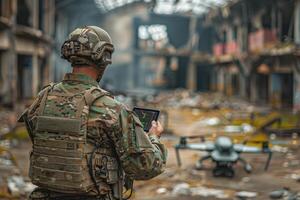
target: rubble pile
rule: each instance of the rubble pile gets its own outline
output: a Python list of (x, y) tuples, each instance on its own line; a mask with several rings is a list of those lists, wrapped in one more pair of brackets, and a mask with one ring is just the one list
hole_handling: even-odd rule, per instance
[(217, 93), (198, 93), (192, 92), (182, 89), (166, 92), (162, 92), (152, 98), (147, 98), (152, 100), (147, 102), (158, 105), (161, 107), (166, 107), (164, 106), (179, 108), (185, 107), (194, 108), (207, 109), (205, 110), (212, 109), (216, 109), (225, 108), (237, 110), (242, 110), (253, 111), (254, 106), (246, 101), (240, 99), (234, 98), (228, 98), (221, 94)]
[(7, 134), (13, 131), (16, 127), (16, 122), (17, 118), (16, 117), (16, 113), (15, 113), (11, 111), (2, 109), (1, 111), (0, 109), (0, 122), (1, 120), (0, 129), (0, 139), (4, 137)]
[(12, 153), (11, 150), (17, 148), (19, 141), (15, 138), (19, 137), (14, 137), (16, 133), (15, 132), (17, 128), (16, 118), (16, 114), (11, 111), (2, 110), (0, 113), (0, 119), (2, 123), (0, 125), (0, 199), (23, 199), (27, 197), (29, 193), (33, 190), (35, 186), (33, 185), (27, 177), (21, 174), (20, 166), (18, 165), (18, 161)]
[(181, 183), (176, 185), (175, 185), (171, 193), (172, 196), (177, 196), (186, 195), (190, 196), (209, 197), (214, 197), (217, 199), (224, 199), (229, 198), (229, 195), (223, 190), (205, 187), (199, 186), (201, 187), (192, 187), (187, 183)]
[(291, 200), (299, 200), (300, 198), (300, 192), (291, 191), (289, 188), (284, 188), (282, 189), (273, 191), (269, 193), (269, 197), (272, 199), (279, 199), (286, 200), (284, 199)]
[(28, 178), (21, 175), (20, 169), (15, 158), (9, 150), (4, 148), (0, 146), (0, 199), (5, 198), (25, 198), (35, 187), (28, 179)]

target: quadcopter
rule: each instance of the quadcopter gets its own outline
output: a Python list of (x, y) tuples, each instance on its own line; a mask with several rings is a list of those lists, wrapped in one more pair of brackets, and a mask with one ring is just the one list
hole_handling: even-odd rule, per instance
[[(203, 161), (210, 159), (216, 164), (212, 172), (215, 177), (223, 176), (228, 177), (234, 177), (235, 173), (233, 166), (238, 162), (242, 163), (246, 172), (251, 174), (252, 167), (246, 160), (241, 157), (241, 153), (263, 153), (268, 154), (268, 158), (264, 169), (267, 170), (269, 166), (272, 156), (272, 152), (269, 148), (268, 142), (262, 142), (262, 148), (256, 147), (248, 146), (244, 144), (234, 144), (229, 137), (221, 136), (217, 138), (214, 142), (205, 142), (204, 136), (190, 136), (186, 137), (181, 137), (179, 143), (174, 146), (176, 151), (177, 162), (178, 166), (181, 166), (181, 161), (179, 151), (186, 149), (200, 151), (206, 151), (208, 154), (200, 158), (196, 164), (196, 169), (203, 169)], [(199, 137), (202, 141), (199, 143), (188, 143), (188, 139), (194, 139)]]

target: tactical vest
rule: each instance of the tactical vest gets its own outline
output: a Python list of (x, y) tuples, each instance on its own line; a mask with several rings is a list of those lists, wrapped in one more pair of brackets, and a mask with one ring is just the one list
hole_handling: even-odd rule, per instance
[[(29, 174), (33, 184), (51, 190), (64, 193), (79, 194), (87, 193), (96, 188), (100, 194), (99, 188), (104, 179), (107, 184), (116, 185), (119, 180), (118, 163), (116, 159), (113, 155), (109, 156), (101, 156), (100, 147), (87, 141), (87, 128), (89, 109), (95, 100), (101, 98), (107, 94), (95, 86), (87, 91), (75, 94), (66, 92), (58, 92), (52, 91), (52, 85), (44, 93), (41, 100), (37, 115), (34, 120), (35, 128), (33, 131), (33, 150), (30, 157), (30, 170)], [(45, 108), (52, 111), (45, 114)], [(101, 177), (101, 169), (104, 175)]]

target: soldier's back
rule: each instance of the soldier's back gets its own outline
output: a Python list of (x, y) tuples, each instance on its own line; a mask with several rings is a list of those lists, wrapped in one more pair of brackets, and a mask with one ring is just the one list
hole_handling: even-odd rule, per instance
[[(118, 171), (119, 165), (112, 144), (112, 139), (109, 134), (116, 123), (118, 125), (118, 115), (121, 105), (116, 101), (105, 91), (100, 88), (97, 83), (87, 76), (79, 74), (67, 74), (62, 82), (47, 87), (40, 95), (40, 102), (34, 111), (31, 117), (34, 125), (34, 137), (33, 153), (31, 159), (31, 178), (34, 183), (42, 188), (42, 191), (46, 191), (55, 196), (59, 195), (76, 196), (83, 194), (88, 195), (90, 199), (101, 194), (104, 200), (110, 193), (112, 187), (118, 188), (117, 184), (121, 184)], [(39, 191), (35, 191), (31, 196), (34, 197)], [(42, 158), (45, 162), (39, 162)]]

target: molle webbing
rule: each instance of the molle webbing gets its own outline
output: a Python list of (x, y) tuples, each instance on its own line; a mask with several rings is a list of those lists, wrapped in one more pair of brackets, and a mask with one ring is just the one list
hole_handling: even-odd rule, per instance
[[(52, 84), (45, 89), (43, 94), (38, 113), (35, 123), (33, 148), (33, 152), (31, 156), (30, 169), (30, 176), (33, 183), (41, 187), (45, 187), (58, 192), (79, 194), (86, 193), (95, 188), (95, 182), (91, 176), (89, 163), (92, 152), (104, 153), (100, 149), (95, 151), (95, 146), (87, 141), (87, 124), (89, 107), (93, 104), (95, 100), (108, 94), (96, 87), (93, 87), (83, 93), (73, 94), (65, 91), (61, 92), (56, 92)], [(59, 107), (61, 111), (56, 108)]]

